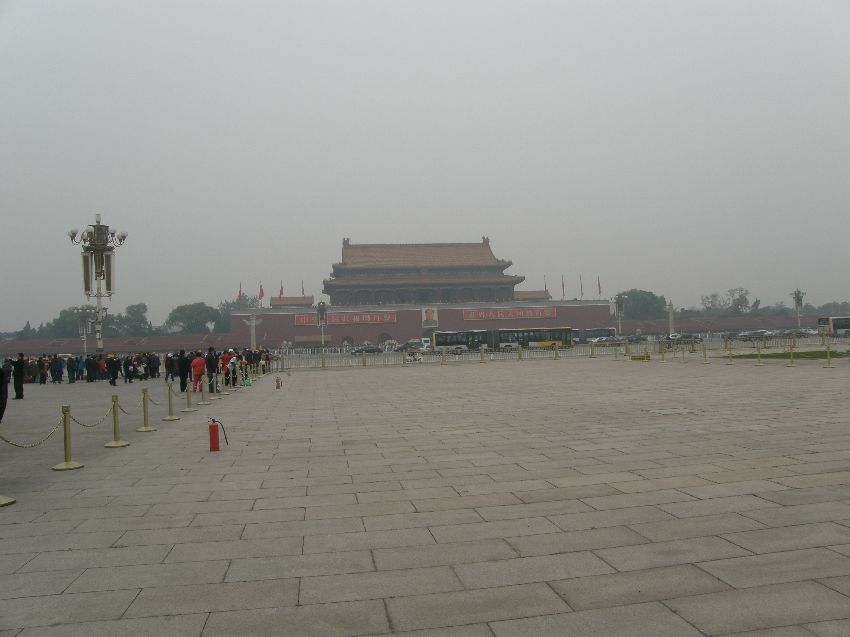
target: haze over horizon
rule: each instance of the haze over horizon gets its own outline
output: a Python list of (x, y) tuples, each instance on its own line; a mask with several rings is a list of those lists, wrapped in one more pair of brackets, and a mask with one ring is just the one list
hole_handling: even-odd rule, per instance
[(509, 272), (527, 277), (520, 289), (542, 289), (544, 274), (553, 297), (560, 298), (560, 275), (566, 276), (566, 298), (578, 297), (581, 273), (586, 298), (595, 298), (598, 275), (605, 297), (633, 287), (664, 295), (679, 307), (699, 306), (700, 296), (744, 286), (765, 305), (791, 304), (790, 291), (801, 288), (812, 305), (850, 298), (840, 274), (850, 236), (850, 4), (844, 1), (738, 0), (613, 0), (418, 2), (131, 0), (0, 0), (0, 203), (3, 225), (0, 332), (51, 320), (65, 307), (84, 304), (78, 250), (65, 233), (93, 222), (95, 214), (130, 237), (117, 251), (117, 293), (109, 303), (112, 314), (143, 301), (156, 325), (179, 303), (233, 299), (241, 283), (246, 294), (276, 295), (282, 280), (286, 292), (319, 295), (346, 236), (354, 243), (476, 242), (488, 235), (495, 256), (514, 261)]

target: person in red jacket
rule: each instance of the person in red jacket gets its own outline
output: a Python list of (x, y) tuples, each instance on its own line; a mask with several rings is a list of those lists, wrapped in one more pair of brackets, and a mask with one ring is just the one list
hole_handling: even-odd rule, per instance
[(193, 391), (196, 392), (200, 391), (200, 387), (203, 380), (206, 369), (206, 362), (204, 357), (200, 352), (196, 352), (194, 357), (191, 361), (191, 367), (193, 379)]

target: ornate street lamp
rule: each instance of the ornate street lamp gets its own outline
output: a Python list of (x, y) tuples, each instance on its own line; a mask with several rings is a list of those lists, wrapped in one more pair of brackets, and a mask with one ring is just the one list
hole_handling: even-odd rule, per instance
[(128, 236), (126, 232), (118, 232), (106, 225), (101, 224), (101, 214), (96, 214), (96, 223), (88, 226), (80, 233), (75, 229), (69, 230), (68, 235), (73, 244), (82, 245), (82, 262), (84, 293), (90, 300), (93, 296), (96, 300), (95, 330), (96, 334), (96, 352), (101, 355), (104, 351), (103, 336), (103, 328), (104, 310), (102, 301), (104, 297), (111, 297), (114, 291), (114, 272), (115, 268), (114, 253), (115, 247), (122, 245)]
[(615, 298), (615, 305), (618, 321), (618, 336), (622, 336), (622, 319), (624, 314), (625, 302), (628, 298), (628, 296), (624, 294), (618, 294)]
[(791, 297), (793, 298), (795, 307), (797, 324), (797, 328), (800, 328), (801, 324), (800, 316), (800, 312), (803, 306), (803, 299), (806, 293), (798, 289), (791, 293)]

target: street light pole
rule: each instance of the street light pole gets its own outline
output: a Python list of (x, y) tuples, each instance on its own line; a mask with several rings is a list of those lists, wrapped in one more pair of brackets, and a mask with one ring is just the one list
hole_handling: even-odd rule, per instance
[(618, 336), (622, 336), (622, 319), (624, 314), (624, 310), (625, 302), (628, 296), (623, 294), (618, 294), (615, 298), (615, 306), (617, 311), (618, 323)]
[(802, 292), (799, 288), (790, 294), (794, 300), (796, 315), (797, 324), (798, 330), (801, 326), (800, 312), (803, 305), (803, 299), (805, 295), (805, 292)]
[(669, 301), (666, 307), (668, 314), (668, 336), (674, 333), (674, 315), (675, 309), (671, 301)]
[(101, 223), (101, 214), (96, 214), (95, 224), (88, 226), (81, 234), (74, 228), (67, 233), (73, 244), (82, 245), (82, 260), (84, 292), (88, 299), (96, 298), (95, 330), (96, 334), (96, 350), (99, 355), (104, 352), (103, 333), (103, 321), (104, 317), (103, 298), (112, 296), (114, 289), (114, 249), (125, 242), (128, 235), (124, 232), (117, 232), (110, 227)]

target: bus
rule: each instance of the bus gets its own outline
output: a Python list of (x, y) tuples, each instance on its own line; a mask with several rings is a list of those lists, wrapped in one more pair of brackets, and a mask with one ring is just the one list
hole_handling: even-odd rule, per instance
[(833, 317), (822, 317), (818, 318), (818, 333), (831, 336), (846, 335), (850, 334), (850, 317)]
[(568, 327), (557, 327), (553, 328), (502, 328), (504, 329), (433, 332), (433, 348), (434, 352), (443, 351), (459, 352), (466, 351), (476, 351), (485, 346), (490, 350), (514, 350), (520, 347), (529, 348), (570, 347), (572, 343), (572, 330)]
[(578, 329), (573, 330), (573, 341), (578, 344), (587, 344), (592, 339), (604, 337), (613, 337), (617, 336), (616, 330), (613, 326), (606, 328), (600, 328)]

